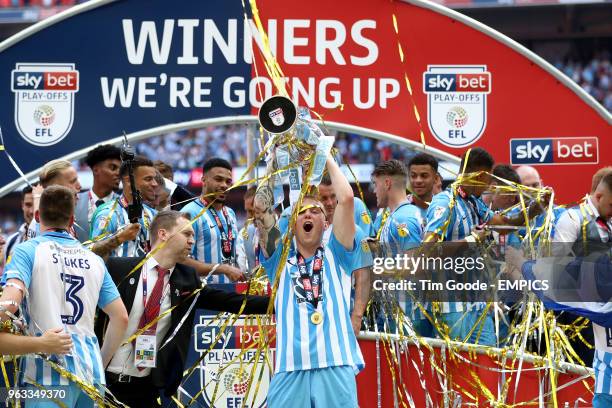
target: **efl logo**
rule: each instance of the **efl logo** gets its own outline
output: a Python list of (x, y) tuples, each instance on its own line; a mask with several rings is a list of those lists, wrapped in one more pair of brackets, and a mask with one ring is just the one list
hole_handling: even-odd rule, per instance
[(79, 73), (75, 68), (75, 64), (54, 64), (16, 63), (16, 69), (12, 71), (11, 89), (15, 94), (15, 122), (18, 131), (23, 138), (30, 143), (39, 146), (49, 146), (57, 143), (67, 136), (73, 124), (75, 95), (79, 88)]
[(423, 73), (423, 90), (428, 98), (428, 123), (433, 135), (444, 145), (457, 148), (467, 146), (478, 140), (485, 130), (487, 119), (487, 96), (491, 91), (491, 75), (487, 70), (486, 66), (450, 65), (446, 66), (438, 65), (429, 65), (427, 71)]
[(552, 138), (530, 139), (511, 139), (510, 144), (511, 164), (533, 164), (537, 165), (560, 164), (598, 164), (598, 137), (577, 137), (575, 138)]

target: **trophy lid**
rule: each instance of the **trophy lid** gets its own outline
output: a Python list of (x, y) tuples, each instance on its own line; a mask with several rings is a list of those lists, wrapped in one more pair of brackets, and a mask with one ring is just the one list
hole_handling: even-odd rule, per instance
[(297, 115), (297, 111), (295, 106), (289, 98), (279, 95), (275, 95), (266, 100), (262, 105), (259, 111), (259, 121), (261, 126), (268, 132), (272, 134), (281, 134), (287, 132), (295, 123)]

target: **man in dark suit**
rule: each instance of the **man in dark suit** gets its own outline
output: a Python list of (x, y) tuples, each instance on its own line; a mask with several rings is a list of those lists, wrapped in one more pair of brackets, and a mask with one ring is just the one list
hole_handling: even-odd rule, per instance
[[(189, 222), (189, 214), (174, 211), (161, 211), (153, 220), (150, 227), (153, 255), (142, 264), (144, 257), (124, 258), (109, 258), (107, 267), (118, 288), (129, 314), (128, 326), (123, 343), (138, 332), (136, 339), (120, 347), (106, 368), (106, 378), (109, 389), (118, 400), (131, 407), (158, 407), (156, 400), (162, 392), (167, 396), (175, 394), (181, 381), (193, 326), (194, 315), (196, 308), (247, 314), (266, 314), (269, 298), (261, 296), (248, 296), (204, 287), (197, 297), (190, 297), (193, 291), (201, 288), (201, 281), (194, 269), (180, 263), (190, 254), (194, 241), (194, 232)], [(96, 332), (101, 340), (105, 337), (103, 331), (107, 319), (103, 313), (99, 315)], [(151, 325), (163, 312), (176, 306), (170, 313)], [(137, 266), (136, 272), (128, 275)], [(245, 301), (244, 310), (240, 311)]]

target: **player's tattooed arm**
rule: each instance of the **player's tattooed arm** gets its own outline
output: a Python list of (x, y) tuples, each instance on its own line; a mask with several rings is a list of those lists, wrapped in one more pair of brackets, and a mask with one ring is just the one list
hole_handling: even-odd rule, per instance
[(273, 184), (271, 180), (268, 180), (259, 186), (256, 192), (254, 202), (254, 221), (259, 233), (259, 243), (265, 257), (270, 257), (273, 253), (276, 247), (280, 244), (281, 238), (281, 233), (278, 224), (277, 218), (273, 210), (274, 201)]
[[(254, 223), (257, 228), (259, 237), (259, 246), (263, 252), (265, 257), (268, 258), (274, 253), (274, 251), (281, 241), (281, 233), (278, 224), (278, 220), (274, 211), (274, 177), (272, 176), (260, 184), (255, 192), (254, 209)], [(276, 170), (275, 165), (275, 160), (273, 159), (268, 162), (266, 170), (266, 174), (271, 174)]]
[(106, 261), (114, 250), (121, 245), (121, 243), (116, 235), (107, 239), (97, 242), (93, 243), (90, 249), (94, 253), (102, 258)]
[(134, 223), (135, 224), (130, 224), (115, 235), (92, 244), (90, 250), (105, 260), (107, 260), (115, 249), (119, 247), (123, 242), (135, 240), (140, 230), (140, 224)]

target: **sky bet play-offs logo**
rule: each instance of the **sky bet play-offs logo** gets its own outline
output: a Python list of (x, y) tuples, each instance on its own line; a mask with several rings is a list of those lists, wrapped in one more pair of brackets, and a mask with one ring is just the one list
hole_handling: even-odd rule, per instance
[[(198, 400), (199, 406), (222, 408), (237, 408), (241, 407), (258, 408), (264, 408), (266, 401), (266, 396), (271, 378), (264, 353), (257, 355), (257, 345), (262, 335), (256, 321), (239, 318), (232, 326), (228, 325), (222, 331), (214, 315), (201, 315), (199, 323), (195, 325), (194, 348), (200, 357), (205, 356), (200, 363), (200, 385), (202, 400)], [(249, 390), (249, 380), (257, 356), (255, 380)], [(261, 373), (260, 391), (255, 396), (255, 386)], [(272, 346), (268, 355), (269, 361), (274, 365), (274, 356)]]
[(571, 138), (545, 138), (523, 139), (510, 139), (510, 146), (511, 164), (516, 165), (522, 164), (537, 165), (562, 164), (596, 164), (599, 162), (598, 157), (598, 141), (597, 137), (573, 137)]
[(428, 124), (434, 136), (444, 145), (457, 148), (467, 146), (478, 140), (485, 130), (487, 119), (487, 96), (491, 91), (491, 76), (484, 65), (473, 66), (469, 65), (428, 65), (428, 70), (423, 75), (423, 89), (428, 98)]
[(15, 94), (15, 122), (19, 133), (29, 143), (40, 146), (48, 146), (60, 142), (69, 132), (73, 123), (75, 94), (79, 87), (79, 73), (73, 64), (16, 63), (16, 69), (12, 71), (11, 89)]

